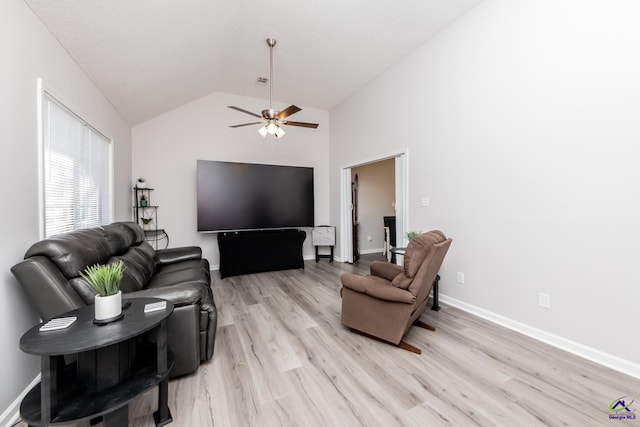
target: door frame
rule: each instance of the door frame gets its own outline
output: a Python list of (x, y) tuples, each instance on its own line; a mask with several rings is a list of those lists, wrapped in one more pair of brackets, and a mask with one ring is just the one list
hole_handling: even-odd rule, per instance
[(404, 148), (399, 150), (346, 164), (341, 167), (341, 191), (340, 214), (340, 251), (342, 262), (353, 263), (352, 214), (353, 205), (351, 187), (352, 182), (351, 173), (353, 168), (390, 159), (395, 159), (395, 183), (396, 237), (398, 246), (400, 246), (400, 242), (404, 242), (404, 238), (400, 237), (405, 235), (408, 224), (408, 164), (409, 148)]

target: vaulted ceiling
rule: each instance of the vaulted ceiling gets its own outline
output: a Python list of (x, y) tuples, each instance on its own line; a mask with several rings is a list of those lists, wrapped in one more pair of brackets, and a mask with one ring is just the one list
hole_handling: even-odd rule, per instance
[(273, 99), (286, 103), (328, 110), (365, 85), (476, 5), (480, 0), (282, 0), (266, 2), (243, 0), (24, 0), (128, 122), (135, 125), (214, 91), (268, 99), (268, 87), (255, 84), (258, 76), (269, 77), (269, 51), (264, 39), (271, 36), (277, 39), (274, 55)]

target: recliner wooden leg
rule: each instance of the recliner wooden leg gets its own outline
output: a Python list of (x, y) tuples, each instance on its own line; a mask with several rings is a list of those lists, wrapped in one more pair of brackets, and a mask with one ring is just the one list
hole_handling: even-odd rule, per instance
[(404, 341), (401, 341), (397, 346), (402, 349), (406, 350), (419, 355), (422, 353), (420, 349), (409, 344)]
[(398, 344), (393, 343), (374, 336), (358, 330), (349, 327), (348, 329), (352, 332), (384, 343), (401, 348), (401, 349), (406, 350), (419, 355), (422, 353), (420, 349), (409, 344), (404, 341), (402, 341)]
[(436, 330), (436, 328), (423, 322), (420, 320), (416, 320), (413, 325), (435, 332)]

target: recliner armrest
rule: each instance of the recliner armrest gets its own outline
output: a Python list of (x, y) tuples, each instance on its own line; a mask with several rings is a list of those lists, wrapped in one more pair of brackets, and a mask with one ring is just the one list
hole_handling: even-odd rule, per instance
[(385, 279), (391, 281), (399, 274), (403, 272), (403, 267), (398, 265), (387, 262), (377, 261), (373, 261), (370, 265), (370, 270), (372, 275), (384, 278)]
[(200, 247), (194, 246), (189, 246), (185, 247), (181, 247), (157, 250), (156, 253), (158, 256), (158, 262), (161, 264), (170, 264), (190, 260), (197, 260), (201, 259), (202, 255), (202, 251)]
[(416, 298), (414, 295), (407, 291), (393, 286), (389, 283), (385, 283), (381, 279), (377, 279), (373, 276), (363, 276), (350, 273), (345, 273), (341, 275), (341, 281), (343, 286), (351, 290), (383, 300), (410, 304), (414, 303)]

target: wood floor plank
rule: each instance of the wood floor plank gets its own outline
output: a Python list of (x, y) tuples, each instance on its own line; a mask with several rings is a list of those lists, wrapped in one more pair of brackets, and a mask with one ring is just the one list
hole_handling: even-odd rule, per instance
[(290, 342), (287, 332), (282, 323), (278, 321), (276, 313), (267, 309), (263, 304), (256, 304), (249, 307), (249, 315), (252, 320), (252, 325), (257, 334), (260, 341), (266, 348), (278, 372), (283, 372), (300, 367), (302, 364)]
[(277, 368), (277, 365), (270, 350), (271, 348), (270, 343), (262, 339), (260, 332), (260, 327), (259, 322), (253, 317), (248, 314), (235, 316), (235, 326), (237, 326), (239, 339), (251, 376), (251, 380), (246, 386), (255, 388), (255, 394), (258, 404), (263, 404), (287, 396), (290, 392), (291, 388), (284, 377)]

